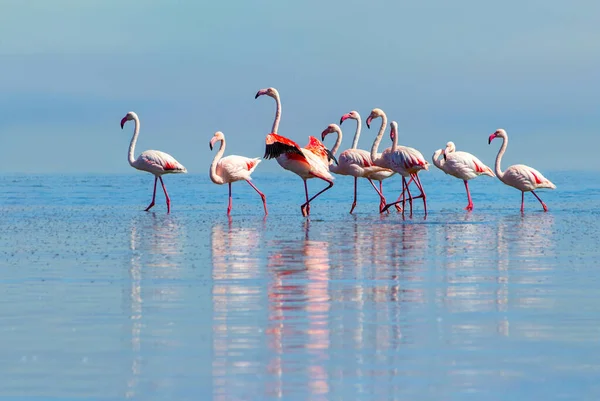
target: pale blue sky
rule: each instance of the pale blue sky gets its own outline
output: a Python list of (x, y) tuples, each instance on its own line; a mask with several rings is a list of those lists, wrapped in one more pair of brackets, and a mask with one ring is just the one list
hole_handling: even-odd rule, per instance
[[(0, 150), (0, 172), (134, 172), (125, 160), (133, 125), (120, 130), (119, 121), (131, 109), (139, 114), (142, 126), (136, 154), (150, 148), (171, 153), (193, 173), (206, 173), (213, 156), (207, 144), (216, 129), (224, 132), (228, 140), (227, 153), (256, 157), (264, 153), (264, 136), (269, 132), (275, 108), (272, 98), (253, 99), (258, 89), (274, 85), (280, 92), (284, 109), (279, 133), (305, 145), (309, 134), (317, 136), (330, 122), (338, 122), (341, 115), (355, 108), (365, 119), (372, 108), (379, 107), (399, 123), (400, 143), (418, 148), (427, 158), (450, 139), (491, 166), (500, 144), (487, 145), (487, 137), (497, 128), (506, 128), (511, 142), (503, 164), (524, 163), (543, 170), (600, 168), (597, 139), (600, 110), (600, 2), (593, 0), (424, 1), (286, 0), (224, 1), (0, 0)], [(359, 147), (369, 149), (376, 131), (364, 128)], [(349, 148), (355, 125), (349, 121), (342, 126), (346, 135), (341, 149)], [(261, 171), (279, 171), (276, 161), (261, 163)]]

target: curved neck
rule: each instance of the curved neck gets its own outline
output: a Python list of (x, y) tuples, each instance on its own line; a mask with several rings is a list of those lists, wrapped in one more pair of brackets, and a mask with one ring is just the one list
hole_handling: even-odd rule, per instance
[(139, 133), (140, 127), (140, 123), (139, 119), (136, 115), (133, 119), (135, 124), (134, 133), (131, 140), (128, 152), (128, 160), (130, 165), (133, 166), (135, 161), (134, 155), (135, 149), (135, 147)]
[(439, 158), (443, 151), (441, 150), (443, 149), (438, 149), (433, 155), (432, 160), (435, 166), (440, 169), (443, 170), (444, 170), (444, 166), (445, 162), (443, 158), (441, 159), (439, 159)]
[(392, 152), (395, 152), (397, 148), (398, 136), (398, 134), (397, 129), (394, 133), (393, 137), (392, 148)]
[(382, 139), (383, 133), (384, 135), (385, 128), (387, 125), (387, 118), (384, 112), (381, 116), (382, 122), (382, 123), (379, 131), (373, 143), (371, 150), (371, 158), (374, 162), (377, 157), (377, 153), (378, 147)]
[(277, 93), (274, 98), (275, 99), (277, 108), (276, 109), (276, 113), (274, 121), (272, 128), (272, 133), (278, 133), (278, 129), (281, 116), (281, 104), (279, 94)]
[(495, 172), (498, 178), (502, 178), (504, 174), (501, 170), (501, 160), (504, 153), (507, 147), (508, 138), (507, 137), (503, 137), (502, 139), (503, 141), (502, 145), (496, 158), (495, 165)]
[(223, 178), (217, 174), (216, 169), (219, 160), (220, 160), (224, 153), (225, 149), (225, 139), (221, 139), (223, 140), (220, 140), (220, 147), (214, 158), (210, 167), (210, 178), (214, 183), (219, 184), (223, 184)]
[[(334, 128), (337, 135), (337, 138), (333, 147), (331, 151), (333, 155), (336, 155), (337, 151), (338, 151), (341, 144), (342, 138), (343, 137), (341, 129), (342, 128), (336, 127)], [(333, 161), (330, 162), (333, 163)]]
[(358, 145), (359, 138), (360, 138), (362, 122), (360, 116), (357, 116), (356, 120), (357, 122), (357, 127), (354, 136), (352, 144), (351, 149), (356, 149)]

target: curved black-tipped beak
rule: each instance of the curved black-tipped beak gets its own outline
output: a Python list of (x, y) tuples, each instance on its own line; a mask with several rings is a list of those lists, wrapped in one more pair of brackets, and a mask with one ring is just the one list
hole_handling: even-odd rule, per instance
[(209, 143), (209, 147), (211, 151), (213, 150), (213, 146), (212, 143)]
[(260, 92), (257, 92), (255, 96), (255, 100), (256, 99), (260, 96)]
[(326, 149), (327, 154), (328, 158), (328, 162), (329, 161), (333, 160), (334, 161), (336, 165), (340, 165), (339, 164), (336, 158), (333, 154), (329, 149)]
[(444, 151), (443, 155), (445, 162), (447, 159), (446, 154)]
[(369, 129), (370, 129), (370, 122), (368, 121), (367, 120), (366, 124)]
[(342, 116), (340, 119), (339, 125), (341, 125), (342, 124), (344, 120)]

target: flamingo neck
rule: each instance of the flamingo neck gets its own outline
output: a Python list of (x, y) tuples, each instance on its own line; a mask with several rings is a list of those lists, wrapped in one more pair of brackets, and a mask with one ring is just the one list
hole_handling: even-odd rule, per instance
[[(341, 128), (336, 126), (335, 128), (334, 128), (337, 135), (337, 137), (334, 145), (331, 151), (333, 155), (336, 155), (338, 151), (342, 141), (342, 137), (343, 137)], [(333, 163), (333, 161), (332, 161), (329, 163)]]
[(396, 129), (396, 132), (394, 132), (392, 143), (392, 146), (391, 151), (394, 152), (397, 150), (398, 137), (398, 133)]
[(133, 135), (130, 144), (128, 152), (128, 161), (130, 165), (134, 167), (135, 159), (134, 157), (135, 147), (138, 138), (140, 127), (140, 122), (138, 117), (134, 116), (134, 120), (135, 126)]
[(362, 122), (361, 119), (362, 118), (358, 115), (356, 119), (357, 123), (357, 127), (355, 132), (352, 144), (351, 149), (356, 149), (358, 145), (359, 138), (360, 138)]
[(220, 140), (220, 147), (214, 158), (210, 167), (210, 179), (216, 184), (223, 184), (224, 182), (223, 178), (217, 174), (216, 169), (218, 162), (222, 157), (224, 153), (225, 149), (225, 139), (221, 139), (223, 140)]
[(442, 158), (443, 159), (439, 159), (443, 151), (442, 149), (438, 149), (434, 154), (433, 153), (432, 160), (435, 166), (443, 171), (444, 171), (445, 160)]
[(278, 129), (282, 111), (280, 98), (278, 93), (277, 92), (274, 98), (276, 102), (276, 107), (277, 105), (276, 112), (274, 122), (272, 128), (272, 133), (278, 133)]
[(500, 149), (496, 158), (495, 165), (495, 172), (498, 178), (502, 178), (504, 174), (501, 169), (501, 160), (503, 155), (506, 150), (508, 141), (508, 137), (502, 137), (503, 140), (502, 145)]
[(373, 143), (371, 150), (371, 158), (373, 162), (374, 164), (377, 157), (377, 155), (378, 147), (382, 139), (385, 129), (387, 125), (387, 118), (385, 114), (386, 113), (382, 113), (381, 118), (382, 119), (382, 123), (379, 131)]

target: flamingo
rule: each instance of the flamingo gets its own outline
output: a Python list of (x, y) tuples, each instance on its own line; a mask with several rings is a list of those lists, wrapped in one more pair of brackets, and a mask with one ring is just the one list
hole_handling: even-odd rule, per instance
[(136, 169), (152, 173), (155, 177), (153, 195), (151, 203), (144, 211), (147, 211), (155, 205), (155, 201), (157, 180), (160, 180), (166, 199), (168, 213), (170, 213), (170, 200), (161, 175), (168, 174), (187, 173), (186, 168), (170, 155), (161, 151), (153, 150), (147, 150), (140, 154), (137, 159), (134, 159), (134, 153), (135, 147), (139, 133), (140, 123), (138, 116), (135, 112), (131, 111), (121, 120), (120, 124), (122, 129), (127, 121), (134, 120), (135, 126), (128, 153), (128, 160), (130, 165)]
[[(303, 217), (310, 215), (310, 202), (318, 196), (332, 187), (334, 178), (329, 171), (329, 160), (332, 159), (337, 163), (337, 159), (333, 155), (317, 138), (309, 135), (309, 142), (304, 148), (300, 148), (294, 141), (277, 134), (281, 113), (281, 104), (278, 91), (274, 88), (266, 88), (258, 91), (255, 97), (255, 99), (263, 95), (269, 96), (275, 99), (277, 105), (276, 116), (272, 128), (272, 132), (266, 136), (266, 146), (264, 158), (267, 159), (276, 158), (278, 164), (285, 169), (293, 172), (303, 178), (306, 197), (306, 202), (300, 206)], [(325, 188), (309, 199), (307, 184), (307, 179), (318, 178), (326, 181), (329, 185)]]
[(218, 130), (214, 135), (209, 144), (211, 151), (216, 142), (221, 142), (219, 150), (215, 156), (211, 165), (209, 175), (213, 183), (220, 185), (227, 183), (229, 187), (229, 199), (227, 211), (227, 215), (230, 215), (232, 205), (231, 184), (234, 182), (244, 180), (259, 194), (262, 199), (265, 215), (268, 215), (265, 195), (251, 182), (251, 175), (261, 161), (260, 158), (249, 158), (236, 155), (232, 155), (222, 158), (226, 146), (225, 135)]
[[(426, 196), (419, 178), (418, 173), (422, 170), (428, 170), (428, 163), (420, 152), (413, 148), (397, 145), (398, 133), (397, 123), (393, 120), (390, 124), (390, 137), (393, 142), (392, 147), (386, 149), (378, 158), (377, 151), (387, 124), (387, 118), (385, 113), (380, 108), (374, 108), (367, 119), (367, 127), (370, 128), (370, 124), (373, 119), (380, 117), (382, 118), (382, 123), (379, 131), (371, 149), (371, 157), (375, 165), (388, 168), (398, 173), (402, 176), (402, 192), (397, 201), (386, 205), (380, 212), (384, 211), (400, 202), (405, 203), (405, 191), (408, 193), (410, 208), (412, 215), (412, 200), (422, 198), (424, 205), (424, 213), (427, 214)], [(413, 198), (408, 187), (412, 180), (420, 191), (420, 195)], [(405, 177), (410, 177), (408, 183)]]
[[(433, 164), (438, 168), (448, 174), (463, 180), (466, 190), (468, 198), (468, 206), (464, 209), (469, 211), (473, 210), (473, 204), (468, 185), (468, 180), (472, 179), (480, 175), (495, 176), (491, 168), (482, 163), (477, 157), (469, 153), (461, 151), (455, 151), (455, 144), (452, 142), (448, 142), (445, 149), (439, 149), (435, 151), (432, 157)], [(439, 156), (443, 154), (443, 160), (439, 160)]]
[[(342, 152), (338, 158), (339, 165), (330, 164), (329, 168), (331, 172), (341, 175), (349, 175), (354, 177), (354, 199), (349, 213), (352, 214), (357, 202), (357, 181), (359, 177), (365, 177), (371, 184), (380, 197), (380, 209), (385, 206), (385, 199), (382, 193), (382, 180), (396, 174), (391, 170), (379, 167), (374, 165), (371, 159), (370, 153), (364, 150), (356, 149), (361, 129), (361, 121), (360, 116), (356, 111), (352, 111), (343, 115), (340, 120), (341, 125), (345, 119), (353, 119), (357, 120), (357, 126), (351, 148)], [(341, 129), (337, 124), (330, 124), (321, 134), (323, 142), (328, 134), (333, 133), (337, 133), (337, 139), (331, 151), (334, 156), (340, 146), (343, 137)], [(380, 182), (380, 190), (374, 185), (373, 180), (374, 179)]]
[(499, 129), (489, 136), (488, 142), (490, 145), (494, 138), (502, 138), (503, 142), (496, 159), (495, 166), (495, 172), (498, 178), (505, 184), (514, 187), (522, 192), (522, 197), (521, 212), (524, 213), (524, 192), (531, 192), (542, 205), (544, 212), (548, 211), (547, 206), (534, 191), (535, 189), (546, 188), (555, 189), (556, 187), (553, 183), (543, 176), (540, 172), (533, 168), (522, 164), (512, 165), (502, 172), (500, 166), (502, 157), (507, 147), (508, 139), (507, 132), (503, 129)]

